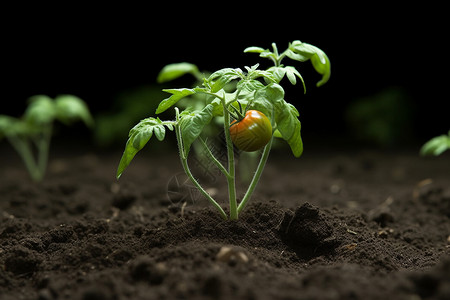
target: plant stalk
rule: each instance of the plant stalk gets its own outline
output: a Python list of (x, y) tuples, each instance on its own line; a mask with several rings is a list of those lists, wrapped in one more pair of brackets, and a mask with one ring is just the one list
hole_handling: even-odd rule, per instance
[(184, 150), (182, 140), (181, 132), (179, 128), (179, 127), (178, 123), (175, 127), (176, 135), (179, 149), (180, 153), (180, 157), (183, 168), (186, 174), (195, 186), (212, 204), (212, 205), (218, 209), (221, 215), (225, 220), (227, 219), (227, 215), (226, 214), (220, 205), (209, 195), (195, 178), (192, 174), (187, 161), (187, 156), (184, 152)]
[(211, 160), (226, 177), (227, 177), (231, 176), (229, 175), (227, 170), (223, 165), (213, 154), (204, 140), (200, 137), (199, 138), (199, 139), (206, 152), (208, 156)]
[(284, 51), (280, 56), (277, 47), (275, 43), (272, 43), (273, 52), (276, 58), (272, 59), (272, 60), (274, 63), (275, 67), (277, 67), (281, 66), (281, 62), (286, 55), (286, 51), (288, 50)]
[(234, 149), (229, 130), (230, 124), (230, 115), (228, 112), (225, 101), (225, 98), (222, 98), (223, 111), (224, 115), (224, 129), (226, 141), (228, 161), (228, 172), (227, 181), (229, 198), (230, 214), (230, 220), (237, 220), (238, 218), (237, 202), (236, 197), (235, 174)]
[(34, 159), (33, 154), (31, 150), (31, 146), (28, 141), (20, 138), (13, 137), (9, 137), (8, 139), (23, 161), (28, 172), (33, 181), (37, 182), (41, 180), (42, 176), (36, 163)]
[(239, 213), (245, 208), (246, 204), (251, 197), (258, 183), (265, 166), (266, 163), (271, 149), (272, 143), (274, 138), (272, 137), (269, 142), (265, 147), (259, 163), (251, 182), (243, 198), (238, 207), (238, 213)]
[(38, 161), (37, 165), (42, 178), (43, 178), (47, 168), (49, 152), (52, 132), (52, 124), (48, 124), (44, 129), (43, 127), (42, 137), (40, 137), (36, 144), (38, 151)]

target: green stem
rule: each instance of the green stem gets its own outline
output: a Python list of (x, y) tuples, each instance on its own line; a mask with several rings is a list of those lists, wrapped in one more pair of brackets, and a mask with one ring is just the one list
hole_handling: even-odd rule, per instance
[[(178, 123), (175, 127), (176, 135), (179, 149), (180, 153), (180, 157), (183, 168), (186, 174), (190, 179), (195, 186), (213, 205), (215, 207), (218, 209), (221, 215), (224, 219), (228, 219), (226, 214), (220, 205), (210, 196), (208, 192), (205, 191), (198, 181), (194, 178), (187, 162), (187, 156), (185, 155), (182, 140), (181, 132)], [(177, 115), (177, 119), (178, 121), (178, 117)]]
[(272, 43), (273, 52), (278, 59), (279, 54), (278, 51), (276, 44), (277, 43)]
[(281, 62), (286, 55), (286, 51), (284, 52), (280, 55), (279, 54), (277, 47), (275, 43), (272, 43), (273, 52), (276, 58), (274, 59), (273, 59), (275, 66), (275, 67), (279, 67), (281, 64)]
[(244, 114), (242, 112), (242, 108), (240, 103), (238, 101), (240, 108), (240, 110), (239, 110), (234, 106), (231, 104), (230, 107), (232, 107), (235, 113), (233, 113), (229, 110), (227, 108), (227, 110), (230, 114), (231, 115), (232, 115), (234, 119), (239, 120), (245, 119), (243, 118), (245, 117)]
[(25, 166), (33, 181), (39, 181), (43, 178), (36, 163), (34, 159), (32, 151), (29, 142), (19, 137), (8, 137), (9, 141), (13, 147), (17, 152), (21, 158), (25, 165)]
[(224, 115), (224, 129), (226, 141), (228, 161), (228, 172), (227, 181), (229, 197), (230, 213), (230, 219), (234, 220), (238, 219), (237, 202), (236, 198), (235, 175), (234, 150), (229, 130), (230, 124), (230, 116), (228, 112), (224, 98), (222, 98), (223, 111)]
[(239, 117), (241, 116), (237, 113), (237, 109), (234, 106), (230, 105), (235, 111), (235, 112), (230, 111), (232, 110), (227, 109), (227, 111), (235, 120), (239, 120), (244, 119)]
[(52, 132), (52, 124), (48, 124), (43, 130), (42, 136), (36, 143), (36, 144), (38, 151), (38, 165), (39, 171), (41, 175), (41, 178), (43, 178), (47, 168), (49, 152), (51, 138)]
[(206, 152), (208, 156), (218, 168), (226, 177), (229, 177), (229, 173), (228, 172), (221, 162), (216, 158), (208, 147), (205, 141), (200, 137), (199, 138), (199, 139)]
[(259, 163), (257, 169), (247, 190), (243, 198), (238, 207), (238, 213), (239, 213), (245, 208), (246, 204), (251, 197), (258, 183), (265, 166), (266, 163), (271, 149), (272, 143), (272, 142), (274, 138), (272, 137), (269, 142), (265, 147)]

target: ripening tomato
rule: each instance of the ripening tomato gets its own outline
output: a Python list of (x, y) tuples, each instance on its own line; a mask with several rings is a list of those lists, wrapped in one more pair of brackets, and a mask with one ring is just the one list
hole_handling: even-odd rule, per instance
[(264, 147), (270, 140), (272, 136), (272, 128), (270, 120), (262, 112), (255, 110), (250, 110), (246, 112), (244, 119), (240, 121), (232, 121), (230, 128), (230, 132), (231, 138), (236, 147), (243, 151), (250, 152), (258, 150)]

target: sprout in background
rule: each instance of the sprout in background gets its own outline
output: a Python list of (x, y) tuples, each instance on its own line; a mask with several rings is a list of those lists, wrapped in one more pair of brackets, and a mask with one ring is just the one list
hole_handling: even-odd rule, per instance
[[(69, 125), (80, 120), (84, 122), (88, 127), (92, 127), (94, 123), (93, 119), (85, 102), (73, 95), (62, 95), (58, 96), (54, 99), (44, 95), (37, 95), (29, 98), (29, 104), (22, 118), (16, 118), (5, 115), (0, 115), (0, 138), (6, 137), (11, 144), (21, 157), (31, 177), (35, 181), (41, 181), (45, 173), (47, 165), (50, 142), (53, 130), (53, 121), (58, 120), (66, 125)], [(34, 152), (37, 152), (35, 156)]]

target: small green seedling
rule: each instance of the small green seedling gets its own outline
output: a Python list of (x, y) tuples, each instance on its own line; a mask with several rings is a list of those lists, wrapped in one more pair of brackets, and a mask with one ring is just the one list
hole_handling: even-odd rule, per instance
[[(230, 220), (236, 220), (246, 205), (256, 187), (268, 158), (274, 137), (283, 139), (289, 145), (294, 156), (299, 158), (303, 151), (299, 113), (295, 107), (284, 99), (285, 92), (281, 85), (281, 81), (285, 76), (293, 86), (300, 80), (305, 91), (305, 84), (301, 75), (295, 67), (282, 65), (282, 61), (286, 57), (296, 61), (304, 62), (310, 60), (314, 68), (322, 77), (317, 86), (325, 84), (330, 76), (330, 62), (323, 50), (298, 40), (291, 43), (285, 51), (279, 54), (276, 45), (272, 43), (272, 50), (252, 46), (243, 51), (247, 53), (257, 53), (261, 57), (270, 59), (275, 65), (265, 70), (258, 69), (258, 64), (251, 67), (245, 67), (246, 72), (238, 68), (223, 68), (202, 79), (203, 85), (192, 88), (165, 89), (171, 96), (161, 101), (155, 113), (160, 114), (176, 104), (180, 100), (187, 97), (200, 94), (206, 95), (204, 102), (200, 105), (195, 102), (195, 108), (188, 108), (181, 112), (178, 107), (175, 107), (175, 119), (167, 121), (152, 117), (144, 119), (131, 129), (117, 172), (117, 178), (119, 178), (135, 156), (147, 143), (153, 135), (161, 142), (165, 137), (166, 129), (175, 131), (181, 163), (185, 172), (195, 186), (217, 209), (225, 220), (228, 216), (216, 200), (207, 192), (193, 175), (188, 163), (188, 156), (192, 144), (197, 140), (204, 149), (208, 157), (217, 167), (225, 177), (228, 185), (229, 215)], [(235, 176), (235, 163), (233, 142), (241, 151), (262, 151), (261, 157), (252, 179), (241, 201), (237, 202)], [(224, 132), (227, 157), (227, 164), (223, 164), (213, 153), (201, 135), (214, 118), (221, 118)], [(198, 70), (190, 64), (172, 64), (160, 73), (159, 82), (169, 81), (188, 72), (199, 78)], [(236, 82), (233, 89), (229, 89), (231, 82)]]
[[(47, 164), (51, 137), (52, 135), (53, 123), (56, 119), (67, 125), (79, 120), (83, 121), (88, 127), (93, 126), (93, 119), (85, 102), (73, 95), (62, 95), (58, 96), (54, 99), (44, 95), (37, 95), (29, 98), (29, 105), (21, 118), (16, 118), (5, 115), (0, 115), (0, 138), (6, 137), (10, 143), (18, 153), (22, 159), (31, 177), (35, 181), (41, 181), (45, 173)], [(34, 152), (37, 152), (36, 156)]]
[(438, 156), (444, 152), (445, 151), (450, 149), (450, 131), (449, 129), (448, 135), (443, 134), (443, 135), (438, 136), (431, 139), (422, 146), (420, 150), (420, 154), (423, 156), (430, 155)]

